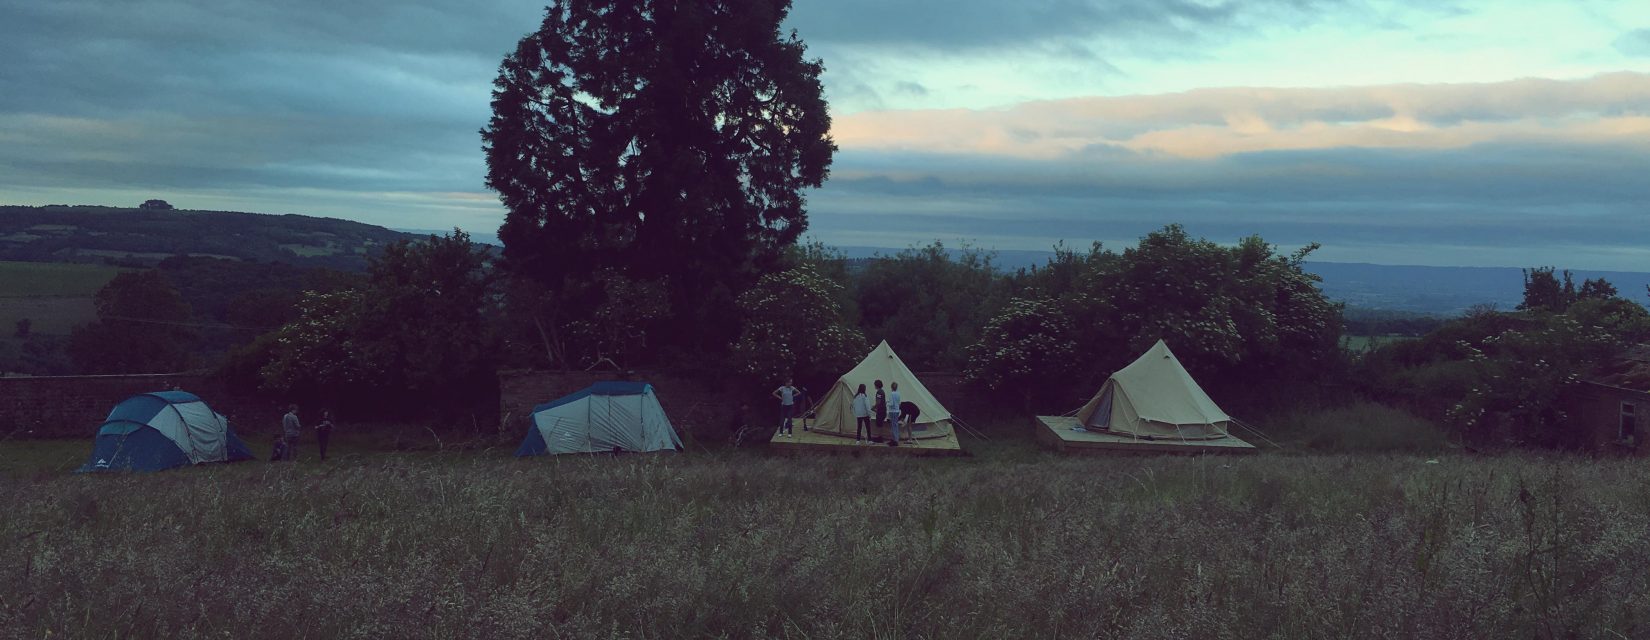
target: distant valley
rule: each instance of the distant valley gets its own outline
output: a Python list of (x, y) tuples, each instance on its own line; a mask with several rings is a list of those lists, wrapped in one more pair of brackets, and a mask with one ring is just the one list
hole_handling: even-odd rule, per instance
[[(1443, 267), (1321, 262), (1307, 262), (1307, 270), (1323, 278), (1322, 288), (1329, 297), (1357, 308), (1389, 310), (1441, 316), (1456, 315), (1476, 305), (1491, 304), (1502, 310), (1512, 310), (1522, 301), (1523, 273), (1519, 267)], [(1585, 279), (1602, 277), (1614, 285), (1623, 297), (1642, 303), (1650, 302), (1645, 290), (1650, 284), (1650, 273), (1572, 270), (1577, 286)], [(994, 262), (1000, 269), (1011, 270), (1041, 265), (1055, 254), (1047, 251), (1006, 250), (997, 252)], [(897, 254), (899, 249), (865, 247), (839, 247), (850, 258), (869, 258)]]
[[(395, 229), (346, 220), (289, 214), (279, 215), (236, 212), (159, 210), (92, 206), (0, 206), (0, 261), (49, 262), (151, 266), (170, 256), (216, 257), (353, 271), (362, 271), (373, 251), (398, 240), (443, 233), (447, 230)], [(1489, 304), (1505, 310), (1518, 306), (1522, 293), (1522, 271), (1516, 267), (1445, 267), (1309, 262), (1308, 269), (1323, 278), (1323, 288), (1330, 297), (1352, 307), (1444, 316), (1458, 314), (1477, 304)], [(1573, 271), (1576, 282), (1601, 277), (1613, 283), (1625, 298), (1645, 303), (1650, 272)], [(1053, 254), (1047, 251), (996, 250), (993, 264), (1006, 271), (1044, 264)], [(897, 254), (900, 249), (848, 246), (839, 248), (852, 260)], [(498, 244), (491, 233), (474, 235), (475, 242)]]

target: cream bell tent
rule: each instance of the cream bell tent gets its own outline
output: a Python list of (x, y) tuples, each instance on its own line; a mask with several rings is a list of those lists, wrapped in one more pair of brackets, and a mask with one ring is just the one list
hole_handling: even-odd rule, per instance
[(1163, 341), (1159, 340), (1152, 348), (1134, 362), (1113, 374), (1092, 399), (1079, 410), (1076, 416), (1077, 423), (1090, 430), (1099, 430), (1130, 437), (1159, 440), (1209, 440), (1227, 438), (1231, 418), (1200, 388)]
[[(815, 418), (811, 425), (815, 433), (855, 438), (856, 422), (852, 409), (852, 400), (859, 385), (865, 385), (867, 395), (874, 402), (875, 392), (874, 381), (883, 380), (885, 392), (889, 390), (889, 383), (898, 382), (902, 402), (914, 403), (921, 413), (910, 433), (902, 429), (900, 438), (913, 437), (920, 439), (941, 437), (951, 434), (953, 427), (951, 413), (931, 394), (884, 340), (860, 363), (837, 380), (814, 409)], [(887, 427), (874, 434), (878, 437), (888, 437)]]

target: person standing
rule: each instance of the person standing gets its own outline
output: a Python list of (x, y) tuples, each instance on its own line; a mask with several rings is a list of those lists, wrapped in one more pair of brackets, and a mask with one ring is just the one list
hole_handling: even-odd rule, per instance
[(796, 412), (806, 432), (811, 430), (809, 421), (810, 417), (811, 400), (807, 387), (797, 387), (796, 400)]
[(334, 426), (330, 410), (323, 410), (320, 421), (315, 427), (316, 433), (317, 444), (321, 461), (325, 462), (329, 442)]
[[(884, 389), (884, 384), (880, 379), (874, 381), (875, 392), (872, 407), (875, 419), (875, 424), (877, 431), (881, 431), (885, 425), (887, 416), (886, 399), (886, 395)], [(871, 436), (867, 436), (867, 441), (871, 440)]]
[(286, 459), (296, 461), (298, 456), (297, 449), (298, 442), (301, 436), (301, 425), (298, 415), (299, 408), (297, 404), (289, 404), (288, 411), (282, 418), (283, 436), (286, 441)]
[(795, 414), (795, 405), (797, 390), (792, 384), (792, 380), (788, 377), (784, 384), (771, 394), (780, 401), (781, 424), (778, 435), (784, 437), (792, 437), (793, 431), (793, 418)]
[(890, 382), (890, 391), (887, 401), (887, 410), (891, 426), (892, 440), (890, 446), (899, 447), (900, 435), (899, 429), (901, 419), (900, 415), (901, 405), (901, 399), (897, 382)]
[(867, 443), (871, 434), (870, 415), (870, 402), (866, 394), (866, 385), (860, 384), (855, 395), (852, 400), (852, 409), (856, 422), (856, 445), (862, 445)]

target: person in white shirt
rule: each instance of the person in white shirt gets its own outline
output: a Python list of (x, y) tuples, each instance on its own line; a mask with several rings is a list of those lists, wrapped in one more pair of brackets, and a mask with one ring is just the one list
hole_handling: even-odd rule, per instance
[(869, 441), (871, 434), (871, 423), (870, 418), (871, 412), (870, 401), (866, 394), (866, 385), (860, 384), (855, 395), (852, 400), (852, 410), (856, 420), (856, 444), (862, 445)]
[(772, 396), (780, 401), (781, 409), (781, 423), (778, 436), (786, 437), (792, 437), (793, 425), (792, 420), (795, 414), (795, 403), (797, 390), (792, 384), (792, 380), (787, 378), (785, 384), (773, 391)]
[(892, 439), (890, 445), (895, 447), (899, 446), (900, 436), (900, 410), (901, 399), (897, 382), (891, 382), (888, 396), (887, 407), (887, 411), (891, 428)]
[(286, 443), (286, 456), (284, 460), (297, 461), (297, 447), (301, 435), (302, 429), (298, 414), (299, 408), (297, 404), (290, 404), (287, 412), (282, 419), (283, 437)]

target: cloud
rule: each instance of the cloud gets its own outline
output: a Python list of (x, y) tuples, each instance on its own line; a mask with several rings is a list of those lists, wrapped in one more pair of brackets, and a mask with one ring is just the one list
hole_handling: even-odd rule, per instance
[(1025, 103), (998, 110), (918, 110), (861, 112), (836, 118), (834, 136), (844, 148), (984, 154), (1034, 158), (1076, 156), (1107, 149), (1182, 157), (1212, 157), (1260, 151), (1352, 147), (1413, 148), (1453, 148), (1504, 140), (1636, 140), (1650, 145), (1650, 74), (1620, 72), (1579, 80), (1526, 79), (1488, 84), (1397, 85), (1337, 88), (1238, 88), (1204, 89), (1165, 95), (1083, 98)]
[[(1337, 252), (1360, 246), (1372, 262), (1405, 250), (1413, 262), (1430, 247), (1450, 259), (1494, 261), (1519, 253), (1643, 260), (1646, 145), (1650, 138), (1646, 74), (1619, 73), (1578, 80), (1531, 79), (1487, 84), (1204, 89), (1172, 94), (1037, 100), (1048, 86), (1091, 88), (1142, 69), (1141, 59), (1218, 60), (1225, 44), (1319, 26), (1399, 29), (1434, 10), (1431, 3), (1348, 0), (1038, 0), (1014, 5), (978, 0), (797, 0), (789, 23), (828, 64), (827, 89), (838, 105), (835, 134), (842, 149), (827, 187), (810, 194), (814, 229), (822, 238), (846, 244), (894, 245), (961, 236), (1008, 248), (1042, 248), (1059, 238), (1124, 242), (1171, 221), (1218, 240), (1258, 232), (1277, 242), (1325, 241)], [(181, 206), (342, 216), (395, 227), (492, 229), (504, 213), (484, 187), (478, 130), (487, 120), (490, 82), (503, 55), (541, 20), (544, 0), (453, 3), (442, 0), (173, 0), (141, 3), (98, 0), (0, 1), (0, 201), (127, 204), (161, 196)], [(1019, 100), (1006, 108), (854, 112), (893, 105), (999, 104)], [(1639, 29), (1615, 40), (1621, 53), (1644, 56), (1645, 31)]]
[[(119, 204), (144, 193), (198, 206), (349, 216), (395, 226), (443, 227), (442, 215), (490, 230), (502, 216), (496, 200), (482, 190), (483, 164), (477, 132), (489, 118), (489, 84), (502, 57), (542, 20), (543, 2), (524, 0), (457, 5), (433, 0), (299, 0), (277, 3), (248, 0), (177, 0), (162, 3), (0, 0), (0, 132), (0, 192), (9, 202), (30, 193), (37, 202), (92, 202), (99, 193)], [(459, 208), (439, 193), (470, 192), (491, 199), (483, 216), (471, 203)], [(395, 216), (424, 217), (422, 221), (397, 221)]]
[(1386, 263), (1478, 265), (1564, 264), (1578, 268), (1639, 269), (1650, 256), (1650, 226), (1643, 225), (1650, 189), (1641, 169), (1650, 165), (1649, 135), (1622, 138), (1554, 136), (1504, 139), (1453, 146), (1338, 147), (1242, 152), (1213, 156), (1183, 156), (1110, 148), (1101, 151), (1041, 156), (845, 148), (831, 181), (810, 199), (812, 232), (825, 241), (864, 246), (899, 246), (935, 239), (966, 239), (1005, 249), (1043, 249), (1062, 240), (1082, 246), (1095, 239), (1117, 246), (1169, 223), (1184, 223), (1193, 233), (1228, 242), (1255, 233), (1284, 246), (1325, 243), (1318, 259)]
[(1650, 57), (1650, 28), (1641, 28), (1624, 33), (1613, 42), (1613, 47), (1619, 52), (1625, 55), (1634, 56)]
[(1139, 41), (1172, 39), (1181, 48), (1191, 41), (1262, 26), (1300, 26), (1332, 13), (1373, 14), (1366, 4), (1342, 0), (1039, 0), (1030, 0), (1008, 4), (978, 0), (907, 0), (893, 3), (880, 0), (799, 0), (793, 7), (791, 23), (807, 29), (803, 36), (811, 42), (950, 52), (1014, 49), (1085, 40), (1101, 36)]

